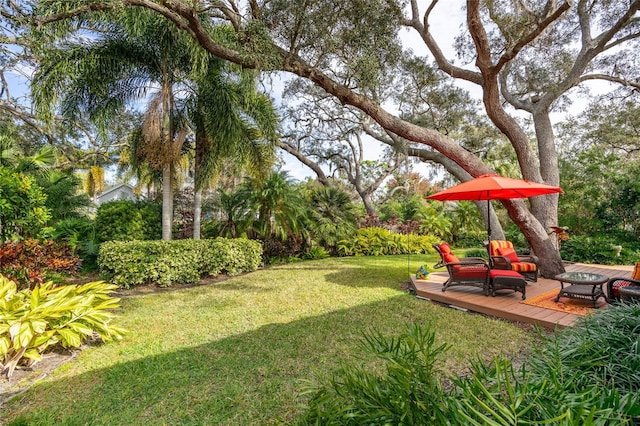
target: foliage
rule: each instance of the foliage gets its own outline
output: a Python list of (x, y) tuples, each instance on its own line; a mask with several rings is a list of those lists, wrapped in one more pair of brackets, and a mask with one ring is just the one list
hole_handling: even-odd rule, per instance
[(175, 283), (193, 283), (199, 281), (203, 275), (215, 276), (221, 273), (232, 275), (257, 269), (260, 264), (262, 251), (259, 242), (242, 239), (229, 240), (219, 238), (211, 240), (142, 241), (121, 242), (117, 241), (105, 242), (100, 247), (98, 263), (101, 272), (106, 279), (120, 287), (128, 288), (140, 285), (155, 283), (161, 286), (169, 286)]
[(333, 424), (337, 425), (386, 424), (426, 425), (433, 424), (448, 424), (451, 419), (448, 408), (449, 401), (435, 373), (435, 366), (448, 345), (436, 345), (435, 334), (432, 326), (423, 327), (419, 324), (409, 324), (405, 332), (396, 337), (388, 337), (376, 331), (371, 331), (364, 335), (364, 341), (368, 350), (380, 359), (384, 366), (384, 371), (380, 373), (369, 366), (355, 365), (345, 366), (318, 389), (312, 388), (306, 391), (313, 394), (303, 424)]
[(603, 235), (592, 237), (587, 236), (571, 235), (569, 239), (563, 242), (561, 248), (561, 255), (564, 260), (579, 262), (610, 265), (621, 264), (632, 264), (640, 260), (640, 243), (636, 242), (622, 242), (620, 239), (610, 235)]
[(46, 200), (45, 205), (49, 210), (51, 216), (49, 222), (49, 226), (55, 226), (59, 220), (74, 219), (85, 217), (87, 213), (87, 209), (90, 205), (91, 201), (87, 195), (79, 191), (82, 185), (81, 179), (70, 170), (64, 171), (51, 171), (45, 175), (39, 176), (37, 179), (38, 184), (46, 195)]
[(19, 173), (4, 167), (0, 167), (0, 243), (11, 239), (38, 238), (50, 215), (50, 211), (46, 206), (46, 195), (36, 183), (33, 177)]
[(48, 273), (55, 272), (68, 274), (76, 272), (82, 263), (79, 257), (75, 255), (69, 245), (49, 240), (45, 241), (31, 240), (27, 240), (19, 242), (6, 242), (0, 245), (0, 272), (9, 278), (17, 282), (21, 288), (27, 288), (43, 282)]
[(161, 234), (160, 222), (161, 206), (154, 203), (126, 201), (114, 201), (102, 204), (98, 208), (95, 224), (97, 240), (101, 242), (116, 240), (128, 241), (131, 240), (148, 240), (159, 239)]
[(324, 259), (330, 257), (330, 255), (323, 247), (313, 246), (304, 254), (304, 259), (309, 260), (317, 260)]
[(408, 234), (404, 235), (392, 232), (383, 228), (363, 228), (358, 230), (355, 237), (349, 240), (343, 240), (338, 243), (338, 251), (341, 256), (360, 256), (364, 255), (377, 256), (396, 254), (409, 254), (430, 253), (434, 251), (432, 244), (439, 242), (438, 238), (433, 236), (425, 235)]
[[(549, 336), (545, 349), (536, 353), (528, 363), (533, 373), (549, 377), (553, 373), (554, 377), (561, 378), (565, 386), (575, 392), (590, 386), (600, 389), (609, 388), (617, 390), (622, 398), (628, 395), (635, 399), (633, 403), (636, 416), (640, 416), (640, 402), (637, 398), (640, 387), (640, 355), (636, 349), (640, 340), (640, 304), (622, 304), (582, 318), (575, 326), (564, 330), (556, 336)], [(631, 410), (631, 406), (624, 408)]]
[(62, 220), (57, 223), (50, 234), (50, 238), (57, 241), (61, 241), (70, 247), (73, 253), (79, 256), (82, 260), (82, 268), (86, 271), (94, 271), (97, 267), (97, 259), (99, 243), (96, 239), (95, 228), (95, 222), (85, 217), (79, 218), (71, 218)]
[(283, 241), (281, 238), (274, 236), (266, 239), (262, 242), (263, 246), (263, 256), (267, 264), (280, 263), (298, 259), (304, 253), (307, 246), (304, 240), (300, 237), (292, 235)]
[(399, 337), (389, 337), (376, 332), (365, 334), (368, 350), (383, 360), (385, 369), (381, 371), (357, 364), (346, 365), (336, 374), (310, 390), (313, 394), (304, 420), (306, 424), (373, 424), (532, 425), (546, 424), (583, 425), (627, 424), (640, 418), (640, 374), (640, 359), (637, 348), (640, 337), (640, 304), (617, 307), (582, 318), (574, 327), (546, 337), (542, 336), (543, 342), (520, 369), (512, 360), (497, 358), (490, 362), (479, 360), (472, 363), (472, 374), (465, 376), (454, 376), (451, 391), (444, 391), (434, 373), (434, 367), (442, 358), (445, 346), (435, 347), (432, 328), (413, 324)]
[(220, 217), (220, 219), (213, 218), (205, 222), (203, 226), (203, 236), (209, 238), (220, 237), (235, 238), (246, 234), (250, 226), (251, 217), (253, 216), (254, 209), (247, 197), (246, 191), (227, 191), (221, 188), (218, 191), (213, 203), (213, 209)]
[(313, 188), (307, 193), (307, 207), (308, 229), (315, 241), (331, 252), (335, 252), (338, 241), (348, 238), (356, 232), (356, 225), (355, 208), (347, 193), (335, 187), (326, 187), (322, 186)]
[(478, 249), (470, 249), (465, 251), (465, 257), (479, 257), (483, 258), (488, 259), (488, 253), (486, 249), (482, 249), (476, 248)]
[(640, 403), (638, 399), (640, 358), (636, 350), (640, 336), (638, 324), (640, 317), (640, 304), (614, 307), (580, 319), (573, 327), (548, 336), (536, 352), (531, 355), (520, 372), (516, 372), (512, 364), (507, 361), (497, 361), (492, 365), (474, 364), (475, 372), (471, 378), (457, 380), (456, 384), (461, 390), (459, 397), (460, 409), (469, 424), (540, 424), (544, 422), (572, 425), (595, 424), (627, 424), (640, 418)]
[(100, 282), (94, 282), (78, 286), (72, 285), (56, 287), (50, 282), (39, 285), (30, 290), (18, 291), (14, 282), (0, 275), (0, 355), (2, 372), (9, 378), (21, 360), (26, 359), (29, 366), (41, 360), (42, 353), (53, 345), (59, 343), (64, 347), (79, 347), (86, 338), (96, 333), (104, 341), (119, 340), (126, 330), (109, 323), (115, 316), (111, 311), (119, 307), (119, 300), (110, 295), (117, 287)]
[(287, 172), (272, 172), (264, 182), (258, 180), (254, 178), (250, 178), (245, 181), (241, 190), (244, 194), (250, 206), (254, 206), (256, 215), (251, 222), (251, 228), (254, 235), (265, 239), (273, 237), (278, 237), (284, 240), (293, 235), (298, 235), (305, 232), (303, 226), (305, 213), (304, 208), (304, 199), (300, 191), (293, 183)]

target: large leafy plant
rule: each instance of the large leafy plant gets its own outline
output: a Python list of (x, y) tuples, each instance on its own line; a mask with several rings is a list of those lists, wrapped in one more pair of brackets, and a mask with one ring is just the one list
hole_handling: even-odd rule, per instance
[(58, 343), (67, 348), (80, 346), (85, 339), (95, 333), (104, 341), (119, 340), (126, 331), (110, 323), (115, 315), (112, 310), (119, 307), (119, 300), (110, 294), (118, 287), (102, 282), (93, 282), (78, 286), (74, 285), (56, 287), (50, 282), (37, 286), (32, 290), (18, 291), (14, 282), (0, 275), (0, 368), (7, 378), (11, 377), (17, 365), (22, 362), (31, 365), (41, 360), (41, 355), (45, 350)]

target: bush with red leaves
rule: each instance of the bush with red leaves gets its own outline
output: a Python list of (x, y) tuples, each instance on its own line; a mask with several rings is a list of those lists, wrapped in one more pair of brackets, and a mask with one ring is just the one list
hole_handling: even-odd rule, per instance
[(6, 242), (0, 245), (0, 273), (16, 282), (20, 288), (32, 288), (36, 285), (44, 282), (47, 272), (74, 273), (78, 271), (82, 262), (80, 258), (74, 254), (69, 246), (52, 241), (25, 240), (18, 242)]

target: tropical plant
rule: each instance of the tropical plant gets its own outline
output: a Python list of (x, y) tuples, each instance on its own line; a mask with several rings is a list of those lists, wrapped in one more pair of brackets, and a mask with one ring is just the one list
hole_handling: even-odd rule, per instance
[(308, 204), (307, 208), (308, 228), (314, 240), (330, 251), (335, 252), (338, 241), (348, 238), (356, 232), (356, 222), (355, 207), (347, 193), (335, 187), (317, 186), (309, 191), (307, 195)]
[(0, 167), (0, 243), (11, 239), (38, 238), (50, 217), (50, 211), (46, 206), (46, 195), (41, 187), (37, 185), (34, 178), (4, 167)]
[(388, 229), (372, 227), (372, 228), (360, 228), (352, 239), (342, 240), (338, 243), (338, 254), (345, 256), (377, 256), (397, 254), (407, 254), (430, 253), (435, 252), (431, 245), (439, 241), (439, 238), (430, 235), (401, 234), (390, 231)]
[(49, 221), (49, 226), (55, 226), (58, 221), (69, 219), (76, 219), (87, 216), (88, 211), (91, 201), (88, 196), (80, 191), (81, 185), (81, 179), (70, 170), (52, 170), (44, 176), (38, 177), (37, 182), (47, 196), (45, 204), (51, 213), (51, 217)]
[[(172, 173), (174, 165), (179, 157), (186, 134), (180, 116), (184, 111), (176, 97), (176, 92), (198, 62), (192, 41), (185, 34), (177, 30), (163, 18), (147, 10), (135, 8), (91, 17), (95, 38), (72, 37), (74, 28), (57, 37), (56, 43), (48, 38), (42, 51), (41, 63), (34, 77), (32, 85), (33, 96), (39, 111), (49, 117), (56, 106), (68, 119), (75, 119), (85, 113), (96, 123), (103, 128), (128, 105), (150, 98), (137, 140), (137, 147), (131, 157), (133, 161), (146, 162), (154, 169), (162, 171), (163, 200), (162, 235), (165, 240), (171, 239), (172, 206)], [(148, 93), (151, 87), (158, 87), (152, 95)], [(50, 48), (55, 44), (57, 49)]]
[(255, 217), (251, 223), (251, 230), (255, 236), (265, 239), (275, 237), (284, 240), (289, 236), (303, 233), (304, 207), (304, 200), (298, 188), (294, 186), (286, 171), (272, 172), (264, 182), (251, 178), (246, 179), (241, 190), (250, 205), (256, 207)]
[(228, 192), (221, 187), (217, 193), (217, 197), (214, 199), (212, 207), (218, 218), (212, 218), (206, 225), (206, 237), (221, 237), (234, 238), (246, 234), (250, 225), (253, 213), (256, 209), (251, 205), (251, 201), (246, 198), (247, 194), (246, 191), (236, 191)]
[(407, 424), (411, 425), (450, 424), (449, 400), (436, 374), (437, 365), (448, 346), (436, 344), (434, 331), (430, 326), (424, 327), (418, 324), (410, 324), (403, 333), (396, 337), (387, 337), (376, 331), (371, 331), (364, 335), (364, 344), (367, 349), (378, 357), (383, 364), (383, 369), (376, 369), (365, 366), (350, 365), (344, 367), (332, 377), (324, 380), (324, 385), (307, 387), (306, 393), (311, 395), (308, 410), (302, 424), (333, 424), (350, 425), (373, 424)]
[(187, 101), (189, 116), (195, 133), (194, 184), (194, 211), (193, 238), (200, 238), (200, 221), (203, 189), (207, 187), (209, 182), (218, 176), (225, 167), (230, 167), (245, 170), (258, 180), (264, 179), (274, 161), (274, 145), (277, 139), (278, 117), (269, 98), (256, 90), (256, 72), (247, 70), (210, 56), (206, 71), (202, 76), (195, 76), (194, 90)]
[(51, 273), (71, 274), (77, 272), (82, 262), (73, 252), (70, 246), (63, 243), (57, 242), (51, 240), (43, 241), (29, 239), (17, 242), (6, 242), (0, 245), (0, 272), (18, 283), (21, 288), (29, 288), (42, 282)]
[(72, 285), (56, 287), (50, 282), (37, 286), (32, 290), (17, 291), (16, 283), (0, 275), (0, 355), (2, 372), (10, 379), (16, 367), (23, 359), (27, 359), (27, 365), (32, 365), (41, 360), (41, 354), (53, 345), (59, 343), (64, 347), (79, 347), (85, 339), (95, 333), (104, 341), (118, 340), (123, 336), (125, 330), (109, 322), (116, 316), (111, 311), (119, 307), (119, 299), (110, 295), (118, 287), (101, 282), (94, 282), (78, 286)]

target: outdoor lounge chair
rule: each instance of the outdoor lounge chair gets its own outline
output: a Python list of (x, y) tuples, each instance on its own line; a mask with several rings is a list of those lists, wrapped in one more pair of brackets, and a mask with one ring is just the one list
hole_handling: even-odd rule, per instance
[(446, 267), (449, 274), (449, 279), (443, 284), (442, 291), (446, 291), (449, 287), (461, 285), (470, 286), (474, 286), (482, 288), (485, 295), (489, 294), (489, 266), (486, 260), (478, 257), (471, 257), (459, 259), (452, 252), (448, 243), (444, 242), (440, 244), (433, 244), (433, 246), (441, 257), (441, 262), (437, 263), (434, 267)]
[(607, 283), (607, 295), (610, 303), (620, 302), (622, 300), (628, 302), (634, 301), (635, 302), (640, 301), (640, 261), (635, 266), (634, 270), (630, 278), (614, 277), (609, 279)]
[(512, 270), (518, 272), (530, 281), (537, 282), (538, 272), (538, 265), (539, 261), (537, 256), (531, 255), (522, 256), (517, 254), (511, 242), (503, 240), (491, 240), (488, 248), (491, 261), (491, 265), (492, 269)]

